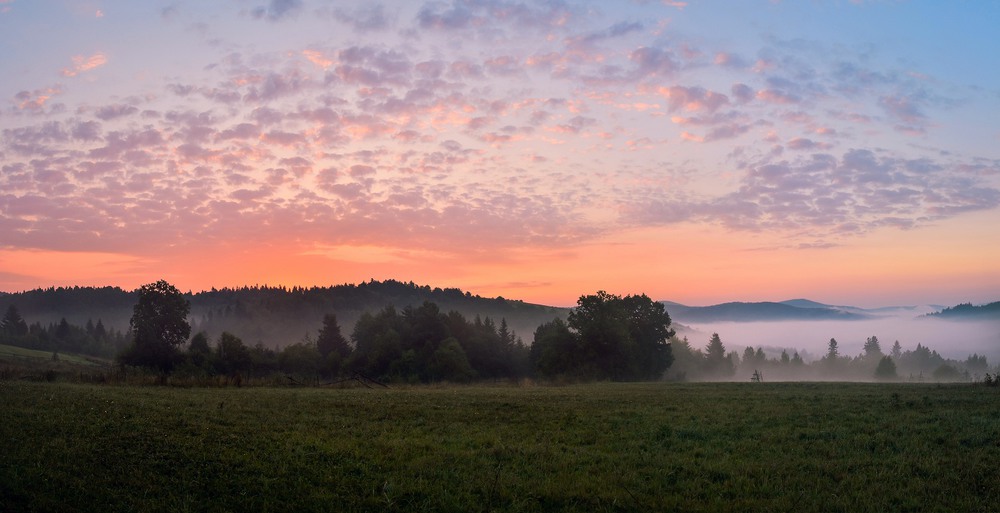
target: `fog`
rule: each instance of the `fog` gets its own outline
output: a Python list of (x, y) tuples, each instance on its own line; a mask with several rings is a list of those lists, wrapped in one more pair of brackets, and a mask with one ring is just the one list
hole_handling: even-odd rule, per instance
[(762, 347), (769, 357), (775, 357), (784, 349), (797, 351), (807, 363), (816, 360), (826, 353), (830, 338), (837, 339), (840, 356), (856, 356), (860, 354), (867, 337), (877, 336), (883, 352), (888, 353), (895, 341), (899, 341), (903, 351), (912, 350), (919, 344), (928, 347), (948, 359), (964, 360), (971, 354), (986, 355), (991, 366), (1000, 363), (1000, 321), (962, 320), (944, 320), (927, 317), (915, 317), (911, 310), (868, 320), (725, 322), (684, 324), (692, 329), (679, 331), (678, 336), (686, 336), (692, 348), (704, 348), (708, 343), (712, 333), (718, 333), (728, 351), (741, 351), (747, 346)]

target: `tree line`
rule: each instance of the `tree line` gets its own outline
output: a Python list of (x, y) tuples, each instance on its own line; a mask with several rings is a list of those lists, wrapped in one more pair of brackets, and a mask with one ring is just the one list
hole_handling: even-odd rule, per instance
[(527, 347), (508, 327), (504, 318), (498, 324), (490, 318), (469, 320), (455, 311), (444, 313), (434, 303), (426, 302), (416, 307), (409, 306), (399, 311), (390, 305), (375, 314), (365, 312), (356, 322), (349, 341), (343, 335), (335, 313), (325, 314), (322, 326), (315, 337), (307, 336), (300, 342), (288, 345), (279, 351), (258, 344), (250, 348), (235, 334), (222, 332), (212, 347), (204, 332), (196, 333), (182, 351), (192, 329), (187, 319), (191, 304), (171, 285), (163, 280), (141, 287), (130, 324), (132, 343), (118, 358), (122, 364), (151, 368), (165, 373), (174, 372), (252, 376), (262, 376), (277, 372), (333, 378), (358, 373), (377, 379), (409, 382), (452, 381), (461, 382), (476, 379), (524, 377), (527, 373)]
[(531, 350), (508, 326), (504, 317), (498, 323), (489, 317), (469, 319), (456, 311), (443, 312), (435, 302), (398, 309), (390, 305), (374, 313), (366, 312), (356, 321), (349, 340), (343, 336), (335, 314), (327, 314), (315, 339), (310, 336), (277, 352), (259, 344), (250, 348), (238, 336), (224, 331), (212, 346), (204, 332), (192, 335), (188, 317), (191, 303), (174, 287), (163, 280), (140, 287), (130, 324), (131, 344), (117, 357), (122, 364), (150, 368), (165, 373), (176, 372), (251, 376), (279, 372), (315, 375), (328, 378), (359, 374), (375, 379), (402, 382), (466, 381), (489, 379), (516, 379), (531, 376), (624, 380), (658, 379), (672, 362), (669, 340), (674, 334), (663, 305), (644, 296), (619, 297), (603, 292), (581, 297), (566, 324), (558, 318), (537, 328)]
[[(193, 334), (204, 331), (214, 343), (222, 332), (237, 334), (249, 344), (280, 348), (291, 342), (301, 340), (307, 333), (314, 336), (321, 327), (324, 314), (335, 312), (347, 336), (362, 313), (376, 311), (390, 304), (400, 309), (410, 306), (418, 307), (426, 301), (435, 302), (445, 313), (455, 309), (471, 319), (477, 314), (495, 319), (506, 318), (510, 329), (528, 335), (540, 324), (558, 316), (566, 317), (567, 309), (532, 304), (500, 297), (483, 297), (455, 288), (443, 288), (395, 280), (372, 281), (328, 286), (294, 287), (255, 285), (181, 293), (190, 303), (189, 321)], [(138, 298), (138, 290), (126, 290), (116, 287), (74, 287), (45, 288), (13, 293), (0, 292), (0, 313), (13, 303), (25, 318), (47, 325), (65, 318), (71, 324), (83, 326), (88, 319), (102, 319), (106, 328), (127, 332), (133, 308)]]
[[(773, 379), (912, 380), (977, 380), (991, 370), (985, 356), (972, 355), (965, 361), (947, 360), (923, 345), (904, 352), (898, 341), (885, 353), (875, 335), (867, 339), (862, 354), (854, 357), (840, 354), (838, 341), (831, 339), (825, 356), (808, 364), (796, 351), (767, 356), (762, 348), (746, 347), (742, 354), (727, 350), (718, 334), (713, 334), (704, 348), (694, 347), (687, 338), (677, 339), (664, 305), (644, 295), (617, 296), (603, 291), (581, 297), (564, 321), (560, 316), (537, 326), (530, 347), (519, 337), (502, 316), (498, 322), (489, 316), (469, 318), (455, 310), (443, 311), (437, 303), (429, 301), (397, 309), (394, 305), (360, 314), (346, 338), (334, 312), (325, 314), (319, 329), (282, 348), (246, 344), (235, 332), (225, 331), (214, 337), (192, 328), (190, 294), (184, 294), (163, 280), (138, 288), (127, 333), (106, 329), (101, 320), (79, 328), (64, 320), (44, 327), (37, 322), (29, 326), (12, 304), (0, 324), (0, 342), (38, 349), (104, 356), (114, 355), (119, 364), (153, 369), (157, 372), (207, 376), (265, 376), (281, 373), (301, 379), (312, 377), (330, 379), (359, 375), (380, 380), (415, 383), (536, 378), (575, 381), (603, 380), (624, 381), (668, 379), (683, 380), (725, 380), (769, 377)], [(413, 290), (410, 285), (399, 284), (399, 291)]]
[(11, 303), (6, 310), (0, 322), (0, 344), (53, 352), (56, 356), (59, 352), (78, 354), (103, 358), (110, 358), (129, 345), (128, 335), (118, 330), (106, 328), (101, 318), (94, 322), (89, 318), (83, 326), (69, 323), (64, 316), (59, 322), (44, 324), (38, 321), (28, 324), (16, 306)]
[(746, 347), (742, 352), (728, 351), (718, 333), (713, 333), (704, 349), (693, 347), (686, 337), (672, 342), (675, 364), (668, 374), (670, 379), (715, 380), (750, 379), (754, 374), (775, 380), (914, 381), (981, 381), (991, 372), (997, 372), (990, 365), (985, 355), (973, 354), (962, 360), (947, 359), (935, 351), (918, 343), (914, 349), (904, 350), (899, 341), (895, 341), (889, 349), (884, 352), (880, 340), (874, 335), (866, 339), (860, 354), (854, 356), (842, 354), (839, 343), (834, 337), (829, 340), (826, 353), (820, 358), (808, 363), (795, 351), (784, 349), (776, 356), (768, 356), (762, 347)]

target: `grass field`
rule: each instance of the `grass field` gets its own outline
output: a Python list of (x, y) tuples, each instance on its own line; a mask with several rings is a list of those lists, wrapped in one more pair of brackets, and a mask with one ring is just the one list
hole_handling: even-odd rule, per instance
[(559, 387), (459, 387), (384, 389), (183, 388), (106, 386), (0, 381), (0, 497), (5, 511), (897, 511), (994, 511), (1000, 501), (1000, 394), (997, 389), (971, 385), (871, 384), (602, 384)]
[[(52, 352), (29, 349), (20, 347), (0, 344), (0, 360), (8, 360), (15, 359), (52, 361)], [(59, 361), (85, 366), (92, 366), (101, 365), (96, 358), (89, 358), (78, 355), (60, 353), (58, 356)]]

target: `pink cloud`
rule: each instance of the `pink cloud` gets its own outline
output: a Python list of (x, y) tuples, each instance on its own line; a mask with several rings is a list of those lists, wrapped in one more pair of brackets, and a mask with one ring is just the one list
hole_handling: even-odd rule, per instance
[(215, 140), (248, 139), (253, 139), (259, 137), (260, 129), (256, 125), (249, 123), (242, 123), (229, 129), (224, 130), (218, 133)]
[(681, 138), (684, 140), (694, 142), (704, 142), (704, 137), (698, 136), (689, 132), (685, 131), (681, 133)]
[(107, 64), (107, 56), (99, 52), (88, 57), (81, 55), (72, 57), (73, 65), (72, 67), (63, 68), (61, 72), (62, 76), (71, 77), (77, 76), (80, 73), (89, 71)]
[(322, 52), (315, 50), (303, 50), (302, 53), (308, 60), (317, 66), (325, 70), (334, 64), (334, 61), (324, 56)]
[(761, 90), (756, 93), (756, 98), (769, 103), (780, 104), (794, 104), (799, 103), (800, 99), (794, 95), (779, 90), (769, 89)]
[(690, 112), (701, 111), (714, 112), (724, 105), (728, 104), (729, 100), (726, 95), (713, 92), (700, 87), (669, 86), (671, 87), (658, 87), (656, 92), (668, 100), (668, 107), (671, 112), (682, 110)]
[(276, 144), (283, 146), (292, 146), (302, 144), (305, 142), (305, 138), (302, 134), (284, 131), (276, 130), (261, 135), (261, 139), (266, 142)]
[(717, 52), (712, 60), (714, 64), (727, 68), (743, 68), (747, 66), (747, 64), (741, 56), (728, 52)]
[(484, 63), (484, 68), (490, 73), (495, 76), (509, 77), (522, 73), (522, 69), (521, 62), (514, 57), (506, 55), (488, 59)]
[(61, 87), (56, 86), (47, 88), (30, 91), (21, 91), (14, 96), (17, 107), (21, 110), (30, 111), (39, 111), (44, 107), (45, 103), (53, 97), (62, 93)]

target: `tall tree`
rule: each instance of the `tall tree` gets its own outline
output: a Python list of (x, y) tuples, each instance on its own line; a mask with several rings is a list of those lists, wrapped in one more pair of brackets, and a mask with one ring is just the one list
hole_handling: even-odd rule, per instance
[(898, 360), (902, 354), (902, 349), (900, 344), (898, 340), (896, 340), (893, 345), (891, 349), (891, 355), (893, 359)]
[(335, 314), (326, 314), (323, 319), (323, 325), (319, 332), (316, 343), (318, 351), (323, 358), (327, 358), (331, 353), (335, 353), (343, 358), (350, 354), (351, 348), (344, 336), (343, 336)]
[(871, 359), (881, 358), (883, 354), (881, 350), (879, 341), (877, 336), (872, 336), (867, 338), (865, 343), (863, 347), (865, 357)]
[(577, 306), (568, 316), (568, 324), (577, 333), (581, 367), (577, 370), (581, 376), (594, 379), (620, 379), (631, 343), (624, 318), (625, 314), (621, 304), (621, 297), (600, 291), (593, 295), (586, 295), (579, 298)]
[(835, 338), (831, 338), (828, 345), (828, 349), (827, 353), (825, 357), (830, 362), (836, 361), (839, 355), (838, 343)]
[(633, 352), (629, 355), (629, 369), (628, 378), (646, 380), (659, 379), (674, 361), (670, 340), (676, 333), (670, 326), (672, 321), (663, 304), (652, 300), (646, 294), (627, 296), (623, 298), (629, 335), (632, 341), (631, 347)]
[(178, 346), (186, 342), (190, 334), (191, 328), (187, 320), (190, 309), (189, 301), (173, 286), (162, 279), (154, 283), (143, 285), (138, 292), (139, 297), (130, 320), (133, 342), (122, 356), (122, 361), (129, 364), (154, 368), (166, 372), (172, 369), (178, 357)]
[(533, 365), (542, 376), (551, 377), (574, 374), (579, 366), (576, 338), (564, 321), (556, 317), (553, 321), (539, 325), (534, 334), (534, 340), (530, 349), (530, 357)]
[(223, 332), (219, 337), (217, 344), (215, 357), (217, 366), (219, 371), (231, 375), (235, 375), (251, 371), (253, 362), (250, 351), (240, 338), (228, 332)]
[[(734, 371), (732, 361), (727, 356), (725, 348), (718, 333), (713, 333), (707, 346), (705, 351), (706, 361), (706, 370), (709, 375), (715, 377), (720, 377), (731, 376)], [(755, 360), (757, 356), (755, 352)]]
[(211, 360), (212, 351), (209, 345), (208, 338), (205, 332), (199, 332), (191, 338), (188, 350), (188, 358), (195, 367), (201, 368), (206, 370)]
[(27, 335), (29, 331), (26, 321), (23, 319), (15, 305), (11, 304), (8, 308), (2, 320), (0, 320), (0, 333), (5, 334), (10, 337), (19, 337)]
[[(537, 366), (539, 370), (561, 366), (551, 364), (553, 358), (564, 358), (572, 362), (566, 373), (584, 379), (640, 380), (659, 378), (673, 361), (668, 340), (675, 333), (670, 328), (671, 321), (662, 304), (652, 301), (645, 294), (623, 297), (600, 291), (593, 295), (580, 296), (577, 307), (568, 315), (568, 324), (573, 336), (573, 350), (556, 356), (549, 351), (534, 351), (536, 366), (541, 361), (551, 362)], [(560, 325), (554, 324), (536, 331), (536, 342), (541, 335), (553, 343), (548, 350), (568, 342)]]
[(362, 314), (355, 324), (351, 337), (354, 343), (355, 348), (348, 363), (351, 370), (373, 377), (386, 378), (390, 377), (390, 373), (393, 363), (401, 358), (403, 351), (402, 333), (406, 328), (404, 320), (390, 304), (375, 315), (366, 312)]

